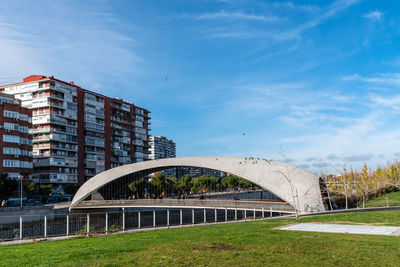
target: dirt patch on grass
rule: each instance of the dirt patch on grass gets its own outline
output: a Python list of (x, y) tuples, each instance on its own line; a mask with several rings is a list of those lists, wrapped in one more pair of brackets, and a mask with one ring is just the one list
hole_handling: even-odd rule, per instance
[(220, 243), (215, 243), (217, 244), (212, 244), (212, 245), (199, 248), (195, 248), (198, 250), (233, 250), (235, 249), (231, 246)]

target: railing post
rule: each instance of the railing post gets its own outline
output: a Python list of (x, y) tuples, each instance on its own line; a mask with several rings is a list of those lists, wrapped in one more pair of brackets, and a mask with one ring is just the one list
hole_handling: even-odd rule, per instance
[(122, 216), (122, 228), (125, 233), (125, 208), (122, 208), (123, 213)]
[(142, 212), (138, 211), (138, 229), (142, 228), (141, 227), (141, 213)]
[(156, 226), (156, 213), (154, 209), (153, 211), (153, 228), (157, 227)]
[(254, 206), (253, 209), (253, 218), (256, 219), (256, 210)]
[(87, 232), (88, 237), (89, 236), (90, 230), (90, 216), (88, 212), (87, 215), (87, 230), (86, 228)]
[(19, 231), (20, 229), (20, 236), (19, 234), (20, 241), (22, 241), (23, 235), (23, 225), (22, 216), (20, 216), (20, 226), (19, 224), (20, 228)]
[(262, 206), (262, 219), (264, 219), (264, 206)]
[(182, 226), (182, 209), (180, 209), (180, 226)]
[(237, 208), (235, 208), (235, 217), (234, 218), (236, 222), (237, 220)]
[(105, 231), (107, 235), (109, 230), (108, 227), (108, 212), (106, 212), (105, 217)]
[(69, 236), (69, 214), (67, 214), (66, 217), (66, 236)]
[(47, 216), (44, 216), (44, 238), (48, 237), (47, 236)]
[(204, 207), (204, 223), (207, 223), (206, 216), (206, 210)]
[(272, 208), (270, 205), (270, 218), (272, 218), (273, 217)]
[(247, 208), (245, 208), (244, 211), (244, 219), (247, 220)]
[(225, 206), (225, 222), (227, 222), (227, 208)]
[(215, 222), (217, 222), (217, 208), (215, 208)]
[(167, 210), (167, 226), (169, 229), (170, 219), (170, 212), (168, 208)]
[(194, 226), (195, 222), (195, 213), (193, 208), (192, 210), (192, 223)]

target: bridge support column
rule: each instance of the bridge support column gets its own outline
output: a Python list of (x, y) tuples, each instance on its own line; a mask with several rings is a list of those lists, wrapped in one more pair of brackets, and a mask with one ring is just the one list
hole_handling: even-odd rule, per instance
[(195, 213), (193, 208), (192, 210), (192, 223), (194, 226), (195, 222)]
[(106, 212), (105, 217), (105, 231), (107, 235), (109, 231), (108, 226), (108, 212)]

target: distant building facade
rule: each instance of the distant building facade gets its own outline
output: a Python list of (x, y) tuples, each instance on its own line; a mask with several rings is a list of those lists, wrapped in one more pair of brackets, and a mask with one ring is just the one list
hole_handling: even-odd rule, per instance
[(32, 113), (29, 109), (22, 107), (20, 102), (11, 95), (0, 93), (0, 172), (7, 173), (9, 177), (17, 179), (21, 174), (24, 180), (28, 180), (33, 170), (32, 155), (32, 137), (29, 133), (29, 131), (32, 127), (31, 115)]
[(223, 172), (216, 170), (204, 168), (194, 167), (178, 167), (176, 171), (176, 177), (179, 178), (180, 178), (186, 175), (190, 175), (193, 177), (199, 177), (203, 175), (208, 175), (212, 176), (216, 178), (221, 178), (226, 176), (227, 174), (224, 172)]
[(111, 98), (82, 88), (71, 82), (62, 81), (53, 77), (48, 77), (40, 75), (31, 75), (19, 83), (0, 86), (0, 92), (11, 94), (21, 101), (21, 105), (31, 110), (33, 127), (31, 131), (33, 138), (33, 163), (34, 171), (30, 178), (35, 182), (56, 184), (77, 183), (81, 184), (91, 177), (104, 170), (130, 163), (148, 160), (148, 143), (150, 119), (149, 114), (151, 112), (121, 99)]
[[(149, 157), (151, 160), (167, 158), (175, 158), (176, 156), (176, 145), (174, 141), (163, 136), (151, 136), (149, 139), (149, 146), (150, 144), (149, 153), (150, 151)], [(166, 177), (172, 176), (176, 177), (176, 168), (172, 169), (170, 169), (162, 171)]]
[(163, 136), (151, 136), (149, 139), (149, 143), (150, 147), (149, 152), (150, 152), (149, 157), (151, 159), (176, 158), (176, 144), (172, 140), (167, 138)]

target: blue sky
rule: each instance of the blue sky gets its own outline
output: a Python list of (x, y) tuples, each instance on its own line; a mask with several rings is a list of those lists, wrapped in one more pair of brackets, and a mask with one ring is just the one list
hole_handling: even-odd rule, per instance
[(345, 166), (358, 169), (365, 162), (374, 167), (397, 159), (400, 153), (400, 1), (347, 0), (325, 1), (172, 0), (146, 1), (4, 1), (0, 1), (0, 84), (20, 81), (23, 77), (33, 74), (53, 75), (67, 81), (73, 81), (85, 88), (116, 97), (120, 97), (152, 111), (152, 134), (167, 136), (177, 142), (177, 156), (219, 155), (250, 156), (287, 161), (316, 172), (339, 171)]

